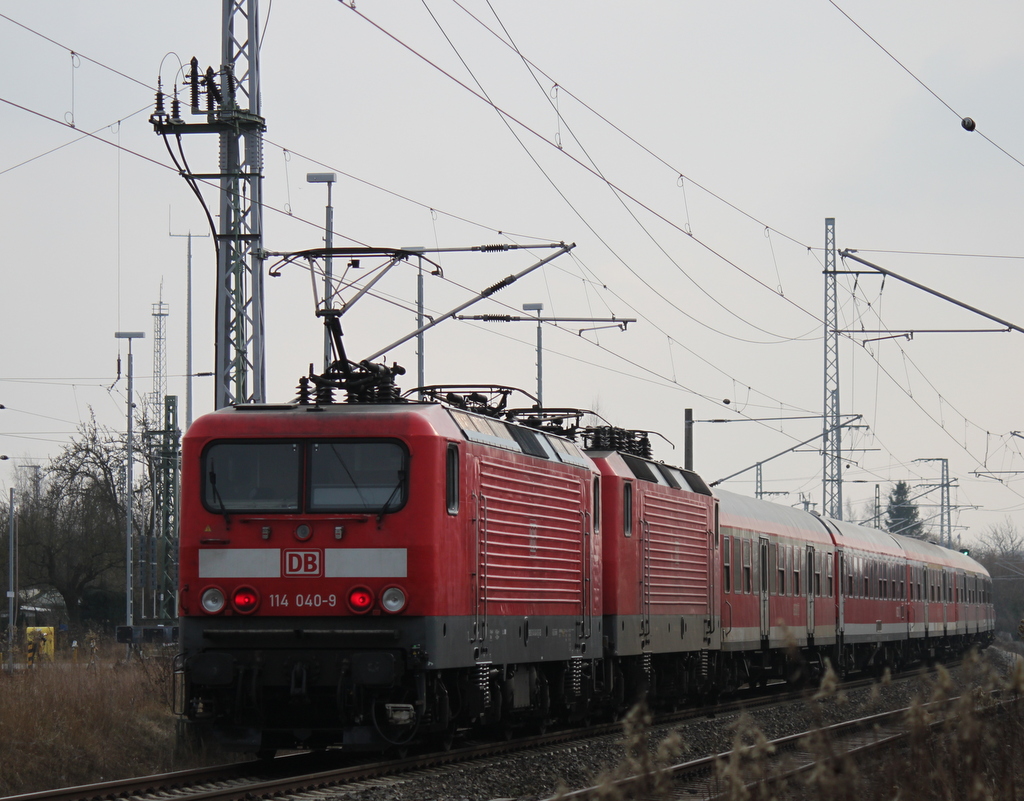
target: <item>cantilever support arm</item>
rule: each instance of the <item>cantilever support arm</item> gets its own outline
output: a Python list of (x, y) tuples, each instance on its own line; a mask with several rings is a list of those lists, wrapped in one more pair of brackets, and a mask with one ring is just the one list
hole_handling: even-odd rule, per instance
[(575, 247), (575, 243), (560, 245), (554, 253), (540, 260), (516, 274), (511, 275), (484, 290), (470, 300), (462, 304), (369, 356), (364, 361), (369, 362), (380, 357), (392, 349), (414, 338), (423, 332), (456, 315), (470, 306), (492, 295), (549, 262), (570, 251)]
[(1024, 333), (1024, 328), (1016, 325), (942, 293), (856, 256), (854, 250), (846, 249), (838, 254), (843, 258), (849, 258), (882, 274), (888, 276), (931, 294), (1006, 327), (1006, 329)]

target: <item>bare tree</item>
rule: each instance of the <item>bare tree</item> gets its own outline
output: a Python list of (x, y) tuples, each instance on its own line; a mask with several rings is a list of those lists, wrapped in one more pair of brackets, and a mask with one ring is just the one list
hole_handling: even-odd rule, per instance
[(979, 538), (979, 543), (971, 551), (971, 555), (986, 567), (993, 579), (993, 600), (996, 610), (997, 629), (1016, 634), (1019, 622), (1024, 618), (1024, 533), (1020, 532), (1011, 519), (1007, 518), (1000, 523), (992, 524)]
[[(88, 591), (119, 592), (119, 578), (124, 575), (124, 509), (120, 499), (125, 454), (123, 444), (116, 435), (102, 428), (92, 418), (80, 426), (78, 434), (44, 470), (33, 492), (23, 493), (18, 507), (21, 586), (51, 587), (63, 596), (71, 626), (78, 626)], [(123, 598), (123, 580), (120, 589)]]

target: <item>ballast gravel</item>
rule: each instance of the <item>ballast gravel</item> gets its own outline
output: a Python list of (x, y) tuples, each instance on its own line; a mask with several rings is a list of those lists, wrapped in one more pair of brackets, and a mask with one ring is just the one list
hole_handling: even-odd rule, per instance
[[(629, 747), (624, 734), (581, 743), (573, 743), (545, 750), (466, 763), (442, 769), (313, 794), (288, 796), (293, 799), (317, 799), (321, 801), (538, 801), (553, 797), (560, 790), (592, 787), (624, 761)], [(974, 672), (961, 666), (946, 671), (941, 669), (912, 680), (875, 683), (871, 688), (847, 690), (840, 686), (803, 699), (661, 727), (645, 729), (647, 751), (656, 762), (658, 749), (674, 733), (677, 747), (664, 764), (683, 762), (730, 751), (739, 730), (747, 732), (758, 730), (769, 740), (910, 705), (914, 700), (929, 701), (938, 694), (957, 695)], [(1001, 677), (1010, 674), (1016, 656), (992, 647), (983, 653), (982, 664)]]

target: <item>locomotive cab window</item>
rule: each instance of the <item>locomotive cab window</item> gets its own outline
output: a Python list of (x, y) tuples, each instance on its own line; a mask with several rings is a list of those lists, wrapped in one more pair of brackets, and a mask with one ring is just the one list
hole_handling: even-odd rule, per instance
[(631, 537), (633, 528), (633, 483), (628, 481), (623, 483), (623, 496), (622, 500), (623, 510), (623, 529), (625, 537)]
[(398, 442), (349, 440), (343, 441), (313, 443), (309, 449), (309, 511), (337, 511), (375, 513), (393, 512), (399, 510), (406, 502), (408, 485), (407, 452)]
[(447, 446), (446, 457), (446, 504), (447, 512), (453, 515), (458, 513), (460, 500), (459, 489), (459, 450), (457, 444), (451, 443)]
[(251, 511), (280, 512), (298, 512), (300, 493), (300, 460), (298, 444), (293, 442), (215, 442), (204, 452), (203, 501), (207, 509), (216, 512)]

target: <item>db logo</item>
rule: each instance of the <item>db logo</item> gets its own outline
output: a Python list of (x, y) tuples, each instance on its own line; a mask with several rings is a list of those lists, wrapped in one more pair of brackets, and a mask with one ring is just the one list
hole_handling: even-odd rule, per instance
[(283, 552), (284, 566), (283, 572), (285, 576), (317, 577), (322, 575), (321, 558), (321, 552), (317, 550), (287, 550)]

